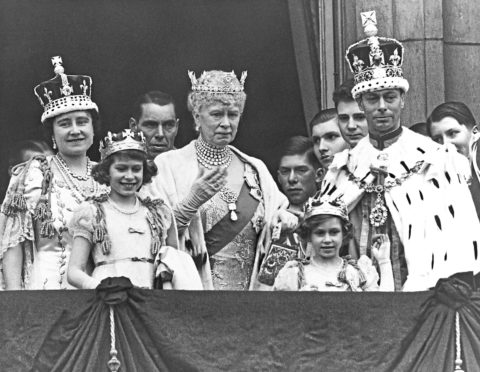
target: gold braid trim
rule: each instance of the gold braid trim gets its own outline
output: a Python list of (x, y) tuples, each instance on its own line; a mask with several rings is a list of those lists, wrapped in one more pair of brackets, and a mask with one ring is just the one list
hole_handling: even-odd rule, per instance
[(350, 265), (356, 269), (358, 271), (359, 275), (359, 287), (363, 289), (364, 289), (365, 284), (367, 283), (367, 279), (365, 275), (361, 269), (358, 265), (357, 260), (353, 259), (349, 256), (345, 256), (347, 257), (342, 258), (344, 262), (343, 261), (343, 266), (338, 275), (338, 280), (343, 283), (350, 285), (346, 277), (346, 273), (348, 265)]
[(100, 244), (103, 254), (108, 255), (111, 251), (111, 242), (108, 235), (106, 224), (105, 215), (105, 211), (102, 204), (108, 200), (108, 194), (104, 194), (90, 199), (96, 208), (95, 224), (93, 231), (93, 242)]
[(148, 211), (147, 216), (147, 220), (150, 227), (152, 237), (151, 250), (152, 255), (156, 255), (159, 251), (162, 245), (163, 239), (163, 232), (164, 224), (161, 216), (159, 212), (158, 208), (164, 204), (163, 200), (159, 199), (155, 199), (153, 200), (148, 197), (144, 199), (138, 198), (142, 204), (147, 207)]
[(33, 157), (28, 161), (24, 163), (18, 165), (14, 168), (13, 173), (17, 170), (20, 172), (15, 183), (10, 186), (10, 192), (8, 193), (2, 206), (2, 213), (8, 216), (12, 216), (20, 212), (27, 212), (27, 207), (26, 200), (24, 195), (25, 187), (25, 181), (29, 170), (33, 161), (40, 161), (40, 168), (44, 174), (44, 168), (48, 168), (48, 163), (44, 155), (38, 155)]

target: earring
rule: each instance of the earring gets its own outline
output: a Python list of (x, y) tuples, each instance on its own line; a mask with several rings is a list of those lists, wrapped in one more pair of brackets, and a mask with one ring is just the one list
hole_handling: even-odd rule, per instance
[(52, 147), (55, 151), (57, 149), (57, 145), (54, 137), (52, 135)]

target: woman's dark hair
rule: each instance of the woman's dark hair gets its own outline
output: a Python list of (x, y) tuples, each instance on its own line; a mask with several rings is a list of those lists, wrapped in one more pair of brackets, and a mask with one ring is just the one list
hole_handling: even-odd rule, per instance
[[(53, 130), (53, 124), (55, 117), (53, 117), (45, 120), (45, 121), (42, 125), (44, 139), (52, 148), (53, 142), (52, 144)], [(101, 123), (99, 113), (93, 109), (87, 110), (74, 110), (77, 111), (86, 111), (91, 115), (94, 134), (98, 139), (101, 135)]]
[(337, 217), (341, 221), (343, 237), (343, 242), (342, 246), (349, 242), (353, 235), (353, 226), (350, 222), (343, 219), (337, 216), (326, 214), (322, 214), (313, 216), (303, 221), (297, 229), (297, 231), (304, 240), (310, 240), (311, 234), (315, 227), (333, 217)]
[(109, 185), (110, 181), (109, 171), (111, 166), (115, 160), (120, 159), (124, 159), (126, 158), (144, 162), (143, 163), (143, 180), (142, 185), (151, 182), (152, 178), (157, 174), (157, 168), (155, 164), (151, 161), (147, 160), (147, 156), (144, 152), (137, 150), (122, 150), (111, 155), (96, 165), (92, 169), (92, 176), (99, 184)]
[(428, 135), (431, 136), (431, 129), (432, 123), (440, 121), (446, 117), (451, 117), (455, 119), (459, 124), (464, 125), (469, 129), (472, 129), (476, 124), (473, 114), (467, 105), (462, 102), (446, 102), (441, 104), (434, 108), (427, 120), (426, 124), (427, 130)]

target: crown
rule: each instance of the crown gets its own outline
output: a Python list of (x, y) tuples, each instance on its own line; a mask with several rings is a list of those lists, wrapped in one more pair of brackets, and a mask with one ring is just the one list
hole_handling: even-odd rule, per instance
[(409, 83), (403, 76), (403, 72), (401, 67), (403, 63), (404, 49), (402, 44), (398, 41), (391, 38), (377, 37), (377, 23), (375, 11), (361, 13), (362, 23), (367, 38), (360, 41), (350, 46), (346, 52), (346, 59), (349, 65), (350, 69), (354, 75), (355, 85), (352, 91), (352, 95), (355, 99), (362, 93), (384, 89), (399, 88), (406, 92), (409, 90)]
[(244, 85), (247, 75), (247, 71), (243, 71), (239, 80), (233, 71), (229, 72), (214, 70), (212, 71), (204, 71), (198, 79), (196, 77), (194, 71), (188, 71), (192, 86), (191, 88), (192, 92), (203, 92), (225, 94), (232, 94), (244, 92)]
[(55, 77), (47, 81), (41, 83), (34, 88), (34, 92), (44, 109), (41, 119), (43, 124), (47, 118), (51, 118), (64, 113), (80, 110), (87, 110), (92, 109), (98, 112), (98, 107), (91, 99), (92, 80), (90, 76), (82, 75), (65, 75), (61, 56), (55, 56), (50, 59), (54, 67)]
[(144, 152), (146, 154), (147, 152), (146, 141), (142, 131), (131, 131), (130, 129), (126, 129), (121, 132), (115, 133), (108, 132), (106, 137), (100, 142), (100, 146), (99, 150), (101, 155), (101, 160), (103, 160), (109, 156), (117, 152), (125, 150), (136, 150)]
[(322, 197), (318, 196), (313, 197), (308, 199), (304, 206), (304, 221), (314, 216), (319, 215), (331, 215), (339, 217), (345, 221), (349, 221), (347, 207), (341, 196), (333, 198), (327, 195)]

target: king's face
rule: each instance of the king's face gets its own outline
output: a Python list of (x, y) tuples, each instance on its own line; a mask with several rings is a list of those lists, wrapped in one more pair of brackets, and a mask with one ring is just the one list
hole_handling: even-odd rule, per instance
[(388, 133), (396, 129), (400, 126), (400, 120), (401, 112), (404, 106), (404, 100), (405, 94), (399, 89), (385, 89), (376, 91), (363, 93), (357, 102), (360, 108), (365, 114), (368, 126), (369, 132), (376, 135), (380, 135)]

